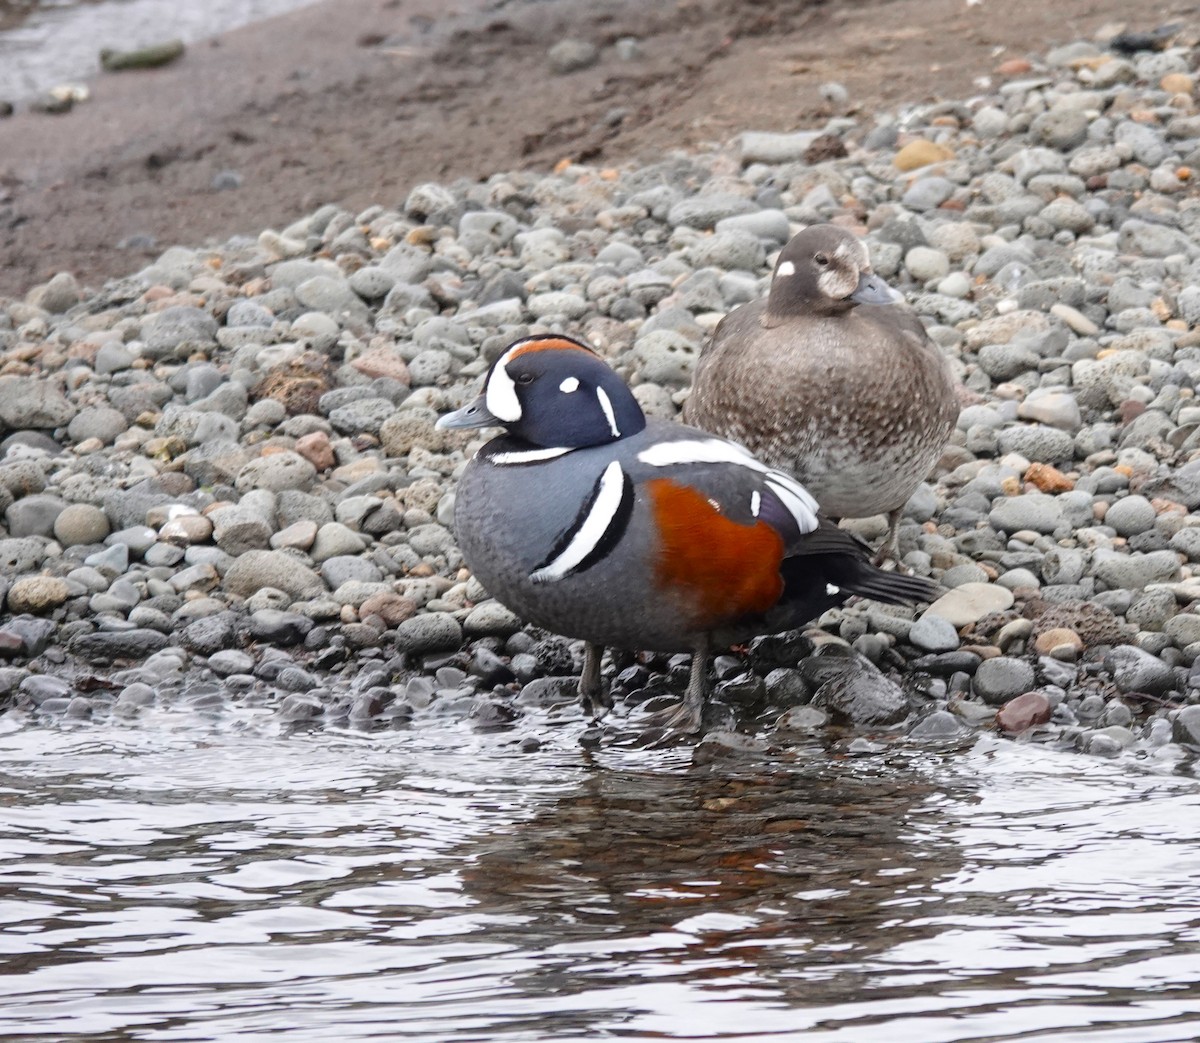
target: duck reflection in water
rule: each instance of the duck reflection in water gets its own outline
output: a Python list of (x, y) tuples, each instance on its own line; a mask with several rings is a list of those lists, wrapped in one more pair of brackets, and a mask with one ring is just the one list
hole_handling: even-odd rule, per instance
[[(897, 773), (873, 762), (828, 760), (824, 752), (810, 765), (731, 770), (729, 763), (677, 773), (594, 769), (580, 787), (506, 836), (491, 836), (462, 882), (484, 912), (519, 912), (531, 919), (517, 929), (525, 946), (540, 929), (547, 958), (520, 988), (533, 995), (551, 990), (567, 994), (637, 982), (651, 971), (659, 983), (669, 967), (693, 988), (765, 988), (782, 1002), (848, 999), (868, 982), (864, 963), (897, 943), (898, 910), (930, 901), (935, 883), (961, 868), (961, 851), (951, 840), (935, 844), (905, 827), (909, 814), (939, 791), (910, 772)], [(912, 939), (932, 936), (934, 929), (909, 928)], [(660, 951), (671, 948), (679, 953), (664, 962)]]

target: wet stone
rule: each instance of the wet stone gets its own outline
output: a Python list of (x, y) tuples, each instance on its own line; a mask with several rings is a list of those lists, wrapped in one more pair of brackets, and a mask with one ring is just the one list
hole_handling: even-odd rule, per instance
[(883, 674), (859, 661), (845, 659), (843, 668), (823, 683), (813, 696), (813, 705), (827, 708), (835, 714), (855, 724), (866, 725), (891, 725), (900, 722), (908, 715), (909, 705), (900, 687)]

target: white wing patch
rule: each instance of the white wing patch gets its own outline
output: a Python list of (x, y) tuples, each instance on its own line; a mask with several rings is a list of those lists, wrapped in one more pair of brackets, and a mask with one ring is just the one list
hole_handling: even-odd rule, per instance
[(621, 433), (616, 422), (615, 415), (611, 401), (609, 397), (602, 387), (597, 387), (596, 392), (597, 398), (602, 411), (610, 427), (611, 432), (615, 438), (621, 438)]
[(487, 462), (499, 466), (516, 465), (544, 461), (562, 456), (572, 451), (572, 447), (553, 447), (498, 453), (486, 458)]
[(801, 533), (813, 532), (818, 526), (818, 504), (808, 491), (791, 477), (768, 467), (741, 446), (723, 439), (714, 438), (658, 442), (638, 454), (638, 461), (653, 467), (665, 467), (692, 464), (708, 464), (723, 463), (741, 466), (763, 475), (769, 488), (784, 504), (795, 519)]
[(607, 466), (600, 479), (596, 496), (592, 508), (564, 549), (550, 561), (530, 574), (530, 579), (536, 584), (562, 579), (583, 562), (596, 548), (604, 537), (617, 515), (624, 491), (625, 478), (619, 461), (613, 461)]

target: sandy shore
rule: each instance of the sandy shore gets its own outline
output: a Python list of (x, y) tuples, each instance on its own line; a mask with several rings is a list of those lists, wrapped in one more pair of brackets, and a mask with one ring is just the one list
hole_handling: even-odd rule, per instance
[[(1006, 59), (1058, 42), (1085, 37), (1130, 16), (1124, 0), (1079, 0), (1063, 9), (1032, 0), (967, 5), (963, 0), (893, 0), (819, 5), (781, 0), (704, 0), (650, 6), (625, 0), (537, 2), (449, 5), (423, 0), (332, 0), (213, 39), (162, 70), (103, 76), (92, 85), (92, 100), (61, 117), (21, 113), (0, 123), (0, 294), (18, 295), (60, 269), (92, 284), (136, 269), (170, 244), (198, 244), (289, 222), (324, 201), (355, 208), (402, 199), (411, 185), (427, 179), (482, 178), (497, 170), (523, 167), (546, 170), (565, 157), (618, 164), (721, 141), (744, 129), (788, 130), (820, 124), (831, 113), (818, 88), (829, 80), (846, 85), (852, 106), (863, 112), (906, 98), (962, 96)], [(596, 65), (567, 75), (554, 74), (545, 55), (564, 36), (590, 40), (602, 48)], [(1149, 28), (1178, 16), (1179, 4), (1153, 0), (1139, 10), (1137, 28)], [(627, 37), (639, 40), (638, 56), (624, 60), (611, 43)], [(217, 192), (213, 179), (224, 170), (236, 173), (241, 187)]]

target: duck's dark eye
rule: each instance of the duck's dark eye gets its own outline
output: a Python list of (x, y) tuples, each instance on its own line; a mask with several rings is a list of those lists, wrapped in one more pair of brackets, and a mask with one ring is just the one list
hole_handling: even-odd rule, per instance
[(531, 384), (535, 379), (534, 374), (527, 372), (516, 375), (515, 381), (517, 384), (524, 385)]
[(821, 267), (827, 267), (829, 264), (829, 257), (823, 253), (818, 253), (814, 256), (814, 260), (817, 265)]

